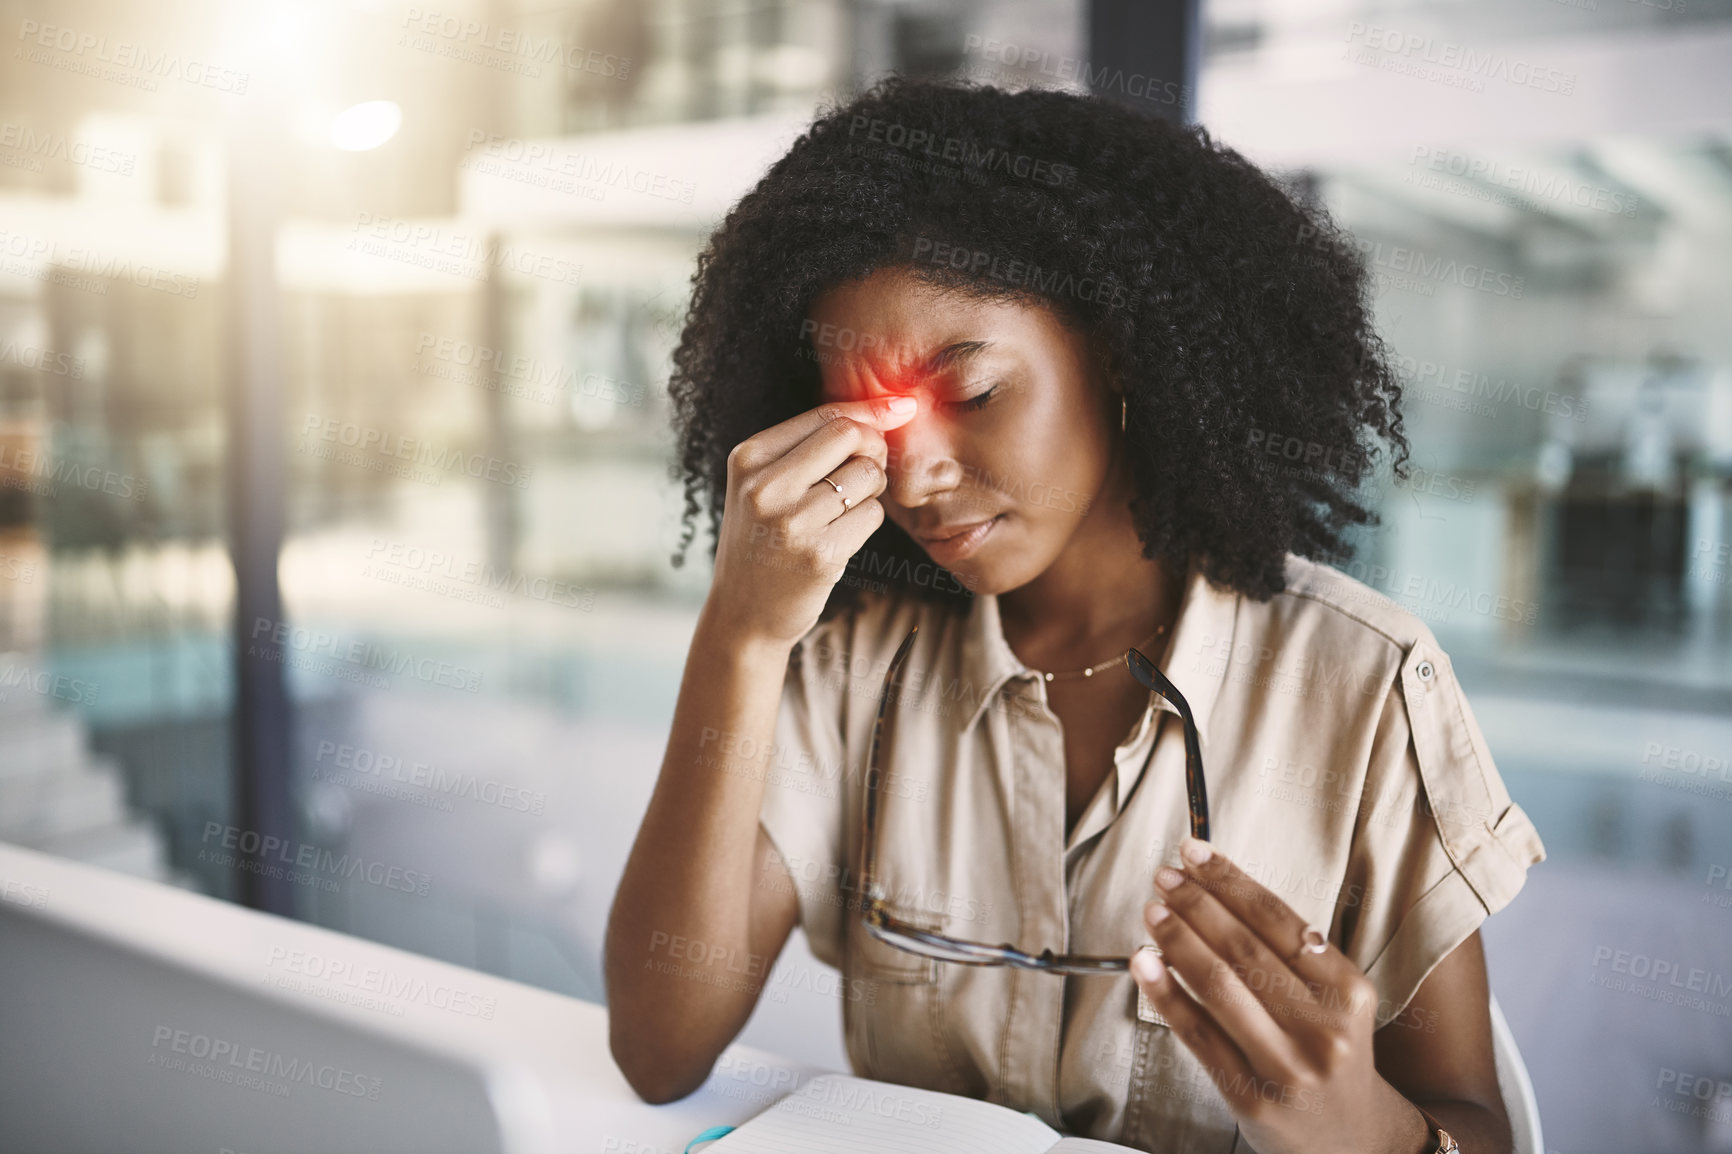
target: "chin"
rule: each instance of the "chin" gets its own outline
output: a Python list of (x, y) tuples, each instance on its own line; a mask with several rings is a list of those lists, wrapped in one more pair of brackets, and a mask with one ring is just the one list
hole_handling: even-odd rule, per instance
[(1038, 577), (1043, 568), (1030, 568), (1028, 557), (1011, 551), (1011, 559), (995, 561), (971, 557), (949, 571), (975, 595), (999, 595), (1021, 587)]
[(964, 571), (951, 571), (976, 595), (1000, 595), (1025, 585), (1038, 574), (1011, 573), (1001, 566), (988, 566), (983, 568)]

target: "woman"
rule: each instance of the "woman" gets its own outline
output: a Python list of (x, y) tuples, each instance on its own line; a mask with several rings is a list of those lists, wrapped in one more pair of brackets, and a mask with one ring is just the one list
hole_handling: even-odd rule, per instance
[[(1387, 441), (1405, 468), (1398, 388), (1366, 310), (1366, 276), (1347, 237), (1209, 136), (1075, 95), (890, 82), (821, 117), (728, 216), (703, 256), (673, 379), (690, 523), (706, 493), (717, 537), (714, 582), (696, 628), (663, 768), (610, 915), (607, 966), (614, 1057), (640, 1096), (664, 1102), (694, 1090), (744, 1023), (796, 920), (818, 958), (839, 968), (846, 1040), (857, 1073), (1030, 1109), (1061, 1131), (1169, 1151), (1378, 1151), (1509, 1150), (1509, 1127), (1496, 1082), (1479, 922), (1508, 902), (1544, 851), (1528, 818), (1510, 800), (1435, 637), (1414, 616), (1323, 564), (1371, 514), (1356, 495)], [(889, 660), (913, 630), (884, 758), (877, 871), (893, 910), (920, 929), (1027, 950), (1136, 958), (1130, 973), (1076, 975), (932, 960), (864, 932), (858, 890), (863, 771)], [(1214, 839), (1187, 839), (1185, 728), (1173, 704), (1131, 677), (1125, 655), (1134, 646), (1166, 672), (1196, 720)]]

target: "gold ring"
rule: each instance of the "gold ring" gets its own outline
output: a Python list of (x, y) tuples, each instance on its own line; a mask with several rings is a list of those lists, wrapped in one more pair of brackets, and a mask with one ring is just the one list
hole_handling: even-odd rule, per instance
[(841, 496), (845, 512), (851, 509), (854, 501), (842, 493), (841, 487), (829, 477), (826, 476), (821, 479), (830, 484), (839, 496)]

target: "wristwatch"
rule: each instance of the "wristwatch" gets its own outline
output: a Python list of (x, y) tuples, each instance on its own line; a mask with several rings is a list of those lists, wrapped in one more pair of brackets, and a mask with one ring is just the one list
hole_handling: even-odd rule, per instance
[(1433, 1132), (1432, 1141), (1424, 1154), (1455, 1154), (1460, 1148), (1454, 1138), (1445, 1130), (1431, 1114), (1416, 1105), (1417, 1109)]

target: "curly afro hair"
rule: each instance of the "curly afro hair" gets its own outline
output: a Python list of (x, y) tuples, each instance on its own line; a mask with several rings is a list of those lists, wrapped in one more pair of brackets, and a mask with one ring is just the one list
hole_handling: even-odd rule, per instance
[[(685, 483), (684, 535), (672, 563), (683, 564), (703, 492), (709, 497), (713, 558), (726, 491), (726, 456), (739, 441), (819, 404), (819, 356), (802, 329), (813, 299), (831, 287), (895, 265), (964, 292), (1043, 302), (1087, 337), (1099, 365), (1126, 391), (1134, 518), (1145, 555), (1185, 568), (1193, 559), (1210, 582), (1262, 601), (1283, 589), (1285, 554), (1328, 560), (1349, 555), (1349, 527), (1377, 522), (1360, 495), (1386, 440), (1394, 446), (1396, 476), (1404, 476), (1408, 452), (1399, 409), (1400, 385), (1370, 315), (1368, 275), (1350, 236), (1199, 126), (1180, 126), (1084, 94), (891, 79), (822, 114), (726, 217), (702, 252), (669, 386), (680, 453), (671, 474)], [(962, 604), (973, 596), (959, 580), (932, 580), (935, 568), (920, 546), (887, 518), (849, 565), (823, 612), (827, 618), (860, 595), (865, 572), (906, 594)]]

